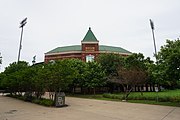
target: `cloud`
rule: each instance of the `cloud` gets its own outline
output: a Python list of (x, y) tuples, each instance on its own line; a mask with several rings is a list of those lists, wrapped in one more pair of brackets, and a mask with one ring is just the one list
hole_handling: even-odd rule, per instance
[(44, 61), (44, 53), (59, 46), (80, 44), (88, 29), (88, 27), (91, 27), (97, 38), (100, 42), (100, 44), (107, 45), (112, 45), (122, 47), (133, 52), (140, 52), (147, 56), (153, 57), (153, 47), (152, 36), (149, 23), (150, 18), (155, 22), (155, 32), (158, 51), (160, 46), (165, 44), (166, 39), (176, 39), (180, 35), (179, 30), (180, 32), (180, 18), (179, 14), (180, 8), (180, 4), (179, 0), (160, 0), (156, 1), (148, 0), (52, 0), (29, 0), (31, 1), (20, 0), (16, 1), (10, 0), (1, 1), (0, 8), (0, 51), (3, 57), (3, 63), (0, 71), (3, 71), (6, 66), (10, 63), (17, 61), (17, 57), (19, 45), (20, 33), (19, 25), (20, 21), (26, 17), (28, 17), (27, 23), (24, 28), (23, 41), (23, 48), (21, 52), (21, 59), (31, 63), (33, 57), (35, 54), (38, 62)]

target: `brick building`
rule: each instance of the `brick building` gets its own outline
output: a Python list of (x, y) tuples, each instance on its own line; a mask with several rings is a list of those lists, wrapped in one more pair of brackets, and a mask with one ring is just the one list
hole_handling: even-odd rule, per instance
[(81, 42), (81, 45), (79, 45), (65, 46), (56, 48), (46, 53), (45, 54), (45, 63), (46, 63), (52, 60), (56, 60), (68, 58), (75, 58), (80, 59), (87, 62), (90, 61), (94, 61), (97, 57), (99, 54), (106, 53), (111, 53), (118, 54), (124, 56), (130, 55), (132, 53), (120, 47), (116, 47), (103, 45), (99, 45), (99, 42), (93, 33), (90, 27), (84, 38)]

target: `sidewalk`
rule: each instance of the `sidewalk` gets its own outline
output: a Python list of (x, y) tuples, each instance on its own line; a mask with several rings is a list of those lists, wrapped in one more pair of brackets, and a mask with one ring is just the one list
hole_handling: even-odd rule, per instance
[(179, 120), (180, 118), (180, 108), (178, 107), (161, 106), (157, 105), (151, 105), (139, 104), (120, 102), (104, 101), (100, 100), (82, 99), (80, 98), (66, 97), (66, 102), (69, 106), (68, 107), (60, 108), (53, 108), (45, 107), (38, 105), (26, 102), (3, 96), (0, 96), (0, 120)]

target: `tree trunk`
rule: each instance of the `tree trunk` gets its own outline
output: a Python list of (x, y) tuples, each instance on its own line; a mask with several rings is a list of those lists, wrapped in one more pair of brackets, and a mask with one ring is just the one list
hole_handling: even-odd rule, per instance
[(72, 92), (74, 96), (75, 90), (75, 86), (73, 86), (73, 92)]
[(132, 86), (129, 90), (129, 85), (126, 85), (124, 98), (126, 102), (127, 101), (128, 97), (133, 89)]
[(96, 89), (94, 87), (93, 90), (94, 96), (96, 93)]
[(141, 85), (140, 90), (141, 96), (143, 96), (143, 92), (142, 87)]
[(55, 105), (56, 103), (57, 92), (55, 91), (54, 101)]
[(128, 97), (130, 94), (132, 90), (132, 88), (126, 92), (125, 100), (127, 101)]

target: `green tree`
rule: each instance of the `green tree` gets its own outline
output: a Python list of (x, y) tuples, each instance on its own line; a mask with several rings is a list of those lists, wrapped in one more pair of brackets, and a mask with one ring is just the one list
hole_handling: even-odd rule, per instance
[(5, 74), (3, 73), (4, 72), (0, 73), (0, 90), (6, 89), (5, 88), (2, 84), (3, 79), (5, 78)]
[(128, 97), (131, 92), (135, 86), (145, 85), (144, 84), (146, 83), (147, 79), (147, 72), (145, 71), (141, 68), (138, 68), (133, 67), (129, 68), (123, 68), (119, 69), (118, 76), (119, 80), (118, 78), (118, 83), (120, 83), (124, 88), (125, 95), (124, 98), (126, 101)]
[(94, 95), (96, 91), (96, 87), (100, 87), (104, 85), (105, 85), (106, 81), (105, 76), (105, 72), (102, 68), (102, 67), (99, 63), (95, 62), (88, 62), (87, 65), (87, 71), (85, 76), (84, 87), (93, 89)]
[(69, 61), (71, 60), (66, 59), (64, 60), (57, 61), (53, 63), (48, 63), (45, 67), (44, 69), (46, 69), (46, 73), (47, 81), (46, 80), (47, 87), (51, 92), (55, 92), (55, 97), (58, 92), (66, 90), (68, 87), (72, 82), (76, 74), (75, 70), (71, 67), (71, 63), (73, 63)]
[(180, 84), (178, 87), (178, 85), (180, 81), (180, 41), (179, 39), (177, 40), (173, 40), (175, 41), (168, 40), (166, 41), (166, 45), (162, 46), (161, 47), (160, 51), (158, 53), (157, 57), (158, 61), (157, 63), (158, 69), (163, 77), (163, 81), (162, 84), (166, 87), (171, 88), (175, 88), (180, 87)]
[(72, 84), (69, 86), (73, 88), (73, 94), (74, 92), (76, 87), (81, 87), (82, 88), (84, 84), (85, 79), (85, 75), (87, 71), (87, 63), (83, 62), (82, 60), (76, 59), (70, 59), (69, 62), (71, 62), (71, 66), (70, 67), (75, 70), (75, 76), (74, 76)]
[(44, 64), (39, 64), (31, 66), (29, 70), (31, 77), (29, 78), (31, 82), (30, 92), (33, 91), (34, 91), (34, 93), (36, 97), (37, 98), (41, 98), (42, 94), (43, 96), (46, 90), (46, 85), (47, 77), (45, 73), (46, 73), (44, 69)]
[(126, 101), (128, 97), (131, 92), (135, 86), (139, 86), (145, 84), (147, 80), (147, 75), (148, 77), (147, 71), (146, 62), (149, 61), (149, 58), (145, 59), (143, 55), (144, 54), (135, 54), (135, 53), (125, 58), (125, 62), (124, 66), (119, 67), (118, 71), (116, 72), (119, 73), (115, 76), (112, 76), (112, 81), (113, 81), (122, 85), (123, 86), (125, 95), (124, 94), (124, 98)]
[(22, 88), (21, 84), (24, 78), (26, 78), (25, 74), (24, 76), (24, 71), (26, 71), (26, 70), (29, 66), (27, 62), (23, 61), (19, 61), (18, 63), (14, 62), (7, 67), (6, 67), (4, 72), (3, 72), (5, 77), (3, 78), (2, 82), (2, 86), (9, 90), (11, 93), (15, 93), (16, 95), (16, 91), (17, 92), (21, 93), (22, 92)]
[(121, 56), (117, 54), (109, 53), (105, 53), (107, 54), (100, 54), (97, 59), (97, 62), (101, 64), (102, 68), (106, 71), (106, 75), (108, 76), (112, 75), (117, 74), (117, 69), (119, 66), (123, 66), (124, 64), (124, 58)]

